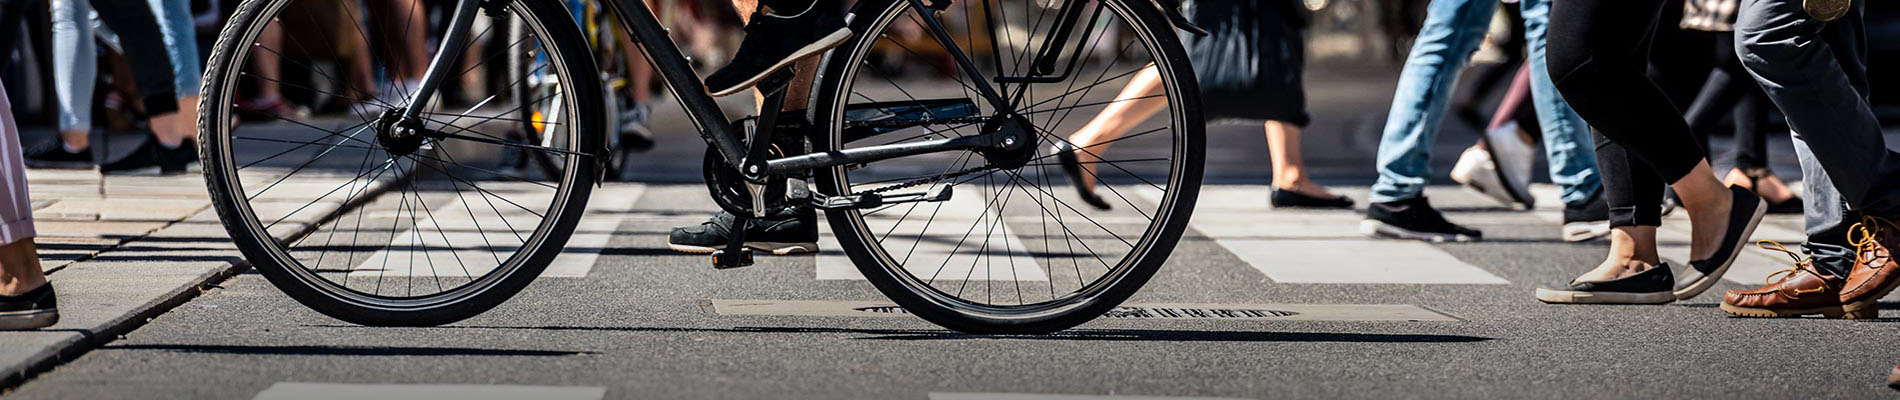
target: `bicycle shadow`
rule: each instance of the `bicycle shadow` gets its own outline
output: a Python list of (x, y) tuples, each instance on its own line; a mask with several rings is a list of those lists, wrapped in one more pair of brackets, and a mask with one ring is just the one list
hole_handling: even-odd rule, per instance
[[(1001, 335), (973, 334), (931, 329), (885, 329), (798, 327), (743, 327), (721, 328), (657, 327), (552, 326), (443, 326), (410, 329), (483, 329), (506, 330), (573, 331), (687, 333), (838, 334), (864, 335), (850, 339), (857, 340), (929, 341), (936, 340), (1026, 340), (1136, 342), (1273, 342), (1296, 343), (1471, 343), (1495, 340), (1489, 337), (1459, 335), (1302, 332), (1144, 329), (1074, 329), (1043, 335)], [(350, 325), (313, 325), (313, 327), (335, 327), (368, 328)]]

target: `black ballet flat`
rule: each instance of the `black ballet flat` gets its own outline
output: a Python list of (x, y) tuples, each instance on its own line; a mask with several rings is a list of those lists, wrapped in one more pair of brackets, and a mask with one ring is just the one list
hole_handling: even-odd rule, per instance
[(1086, 203), (1100, 210), (1111, 210), (1112, 206), (1085, 184), (1083, 178), (1084, 172), (1079, 160), (1074, 154), (1075, 148), (1069, 143), (1065, 141), (1054, 143), (1052, 150), (1058, 160), (1062, 170), (1078, 192), (1078, 197)]
[(1271, 191), (1269, 203), (1273, 208), (1301, 208), (1324, 209), (1350, 209), (1355, 204), (1353, 200), (1345, 196), (1323, 197), (1314, 196), (1294, 191), (1275, 188)]

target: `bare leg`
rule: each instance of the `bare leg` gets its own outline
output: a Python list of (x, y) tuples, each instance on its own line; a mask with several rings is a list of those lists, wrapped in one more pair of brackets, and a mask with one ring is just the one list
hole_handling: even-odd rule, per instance
[(1336, 197), (1327, 188), (1312, 181), (1306, 171), (1301, 153), (1300, 137), (1301, 131), (1299, 127), (1279, 121), (1266, 121), (1265, 130), (1273, 171), (1273, 184), (1275, 188), (1323, 198)]
[(1149, 66), (1135, 75), (1115, 99), (1082, 128), (1067, 138), (1076, 149), (1076, 156), (1086, 173), (1082, 174), (1085, 186), (1092, 189), (1094, 184), (1094, 174), (1099, 156), (1108, 150), (1107, 142), (1115, 140), (1137, 125), (1161, 110), (1166, 100), (1157, 96), (1161, 93), (1158, 69)]
[(1671, 185), (1683, 202), (1683, 208), (1689, 213), (1692, 233), (1690, 260), (1702, 260), (1711, 257), (1722, 245), (1721, 241), (1728, 227), (1730, 210), (1733, 200), (1729, 190), (1714, 176), (1705, 158), (1689, 174)]
[(28, 237), (17, 241), (13, 243), (0, 246), (0, 295), (12, 296), (23, 294), (46, 284), (47, 280), (42, 269), (33, 238)]
[[(1772, 203), (1786, 202), (1797, 195), (1781, 180), (1770, 172), (1764, 169), (1754, 171), (1746, 171), (1742, 169), (1731, 169), (1724, 179), (1724, 183), (1730, 186), (1749, 188), (1765, 199)], [(1752, 182), (1748, 175), (1752, 172), (1761, 177), (1758, 182)]]
[[(280, 83), (280, 60), (276, 53), (269, 51), (259, 51), (250, 53), (252, 72), (260, 78), (255, 81), (259, 99), (281, 99), (282, 93)], [(263, 29), (257, 40), (260, 45), (269, 49), (282, 49), (283, 35), (280, 23), (272, 22)]]

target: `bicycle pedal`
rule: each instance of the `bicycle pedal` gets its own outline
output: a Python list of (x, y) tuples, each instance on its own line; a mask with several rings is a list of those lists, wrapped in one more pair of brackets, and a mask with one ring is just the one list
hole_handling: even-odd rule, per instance
[(748, 249), (744, 249), (735, 253), (728, 254), (725, 250), (717, 250), (712, 253), (713, 265), (714, 269), (730, 269), (750, 266), (754, 264), (753, 250)]
[(769, 74), (756, 85), (757, 90), (764, 96), (770, 96), (778, 94), (788, 88), (796, 76), (796, 72), (795, 67), (787, 66)]

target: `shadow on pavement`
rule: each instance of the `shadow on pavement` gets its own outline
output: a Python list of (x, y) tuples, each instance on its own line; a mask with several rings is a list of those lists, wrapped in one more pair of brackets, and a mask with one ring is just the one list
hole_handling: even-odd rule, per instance
[(102, 347), (98, 350), (151, 350), (184, 353), (249, 355), (303, 355), (326, 356), (563, 356), (597, 354), (595, 352), (577, 351), (490, 349), (468, 348), (432, 347), (340, 346), (266, 346), (154, 344), (150, 345), (114, 345)]
[[(744, 327), (722, 328), (636, 327), (542, 326), (444, 326), (418, 329), (480, 329), (513, 330), (700, 333), (795, 333), (799, 334), (830, 333), (874, 335), (853, 339), (862, 340), (1048, 340), (1095, 341), (1219, 342), (1329, 342), (1352, 343), (1465, 343), (1489, 341), (1495, 338), (1460, 335), (1297, 332), (1125, 329), (1078, 329), (1043, 335), (992, 335), (968, 334), (942, 330), (908, 329), (868, 329), (801, 327)], [(359, 326), (325, 325), (319, 327), (357, 327)]]

